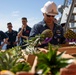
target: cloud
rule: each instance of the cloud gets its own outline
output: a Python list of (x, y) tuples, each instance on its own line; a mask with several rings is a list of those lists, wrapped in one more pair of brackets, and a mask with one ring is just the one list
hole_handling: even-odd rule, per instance
[(33, 18), (28, 18), (29, 21), (35, 20), (39, 19), (37, 18), (31, 17)]
[(0, 30), (5, 31), (7, 30), (7, 20), (1, 19), (0, 22)]
[(18, 17), (20, 12), (18, 11), (13, 11), (12, 14), (12, 16), (17, 17)]
[(40, 21), (42, 21), (38, 18), (30, 17), (32, 18), (28, 18), (28, 25), (31, 27), (33, 27), (33, 25), (39, 22)]

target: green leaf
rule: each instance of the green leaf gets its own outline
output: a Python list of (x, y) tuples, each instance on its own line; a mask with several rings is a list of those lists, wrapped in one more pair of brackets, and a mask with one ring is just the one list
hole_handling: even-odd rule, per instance
[(20, 62), (18, 63), (11, 68), (11, 71), (15, 73), (21, 71), (28, 71), (32, 68), (29, 66), (30, 65), (24, 62)]
[(49, 67), (45, 67), (43, 70), (42, 74), (46, 75), (46, 74), (50, 72), (50, 68)]
[(57, 55), (58, 48), (54, 48), (53, 50), (53, 48), (50, 43), (48, 47), (48, 51), (49, 52), (45, 53), (40, 52), (39, 54), (35, 54), (39, 57), (38, 58), (37, 70), (41, 70), (42, 69), (43, 70), (43, 74), (46, 75), (46, 73), (50, 71), (51, 73), (55, 75), (59, 72), (60, 68), (62, 68), (70, 64), (66, 61), (71, 60), (68, 58), (62, 58), (62, 56), (65, 52), (65, 51), (60, 53), (60, 54)]

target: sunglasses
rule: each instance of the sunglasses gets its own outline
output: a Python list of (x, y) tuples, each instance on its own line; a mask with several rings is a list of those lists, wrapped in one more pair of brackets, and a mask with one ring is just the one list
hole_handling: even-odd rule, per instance
[(47, 17), (55, 17), (52, 15), (48, 15), (46, 14)]

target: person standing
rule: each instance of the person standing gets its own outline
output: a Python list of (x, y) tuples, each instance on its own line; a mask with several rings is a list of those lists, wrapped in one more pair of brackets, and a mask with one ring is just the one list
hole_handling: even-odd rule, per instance
[(41, 7), (42, 14), (43, 12), (43, 18), (44, 16), (43, 20), (38, 23), (34, 25), (30, 33), (30, 38), (42, 33), (44, 30), (49, 29), (53, 32), (53, 37), (51, 41), (50, 42), (50, 43), (55, 45), (64, 43), (64, 39), (65, 39), (63, 35), (63, 30), (62, 26), (59, 25), (54, 22), (55, 21), (55, 17), (58, 13), (57, 7), (55, 3), (53, 1), (50, 1), (46, 2), (44, 6), (43, 7), (42, 9)]
[[(23, 46), (25, 44), (24, 40), (27, 40), (29, 36), (31, 29), (32, 28), (27, 25), (27, 18), (26, 17), (22, 17), (22, 27), (20, 29), (19, 27), (18, 38), (20, 42), (19, 41), (20, 46)], [(23, 50), (25, 47), (22, 47)]]
[[(8, 36), (2, 31), (0, 30), (0, 49), (2, 49), (2, 47), (6, 44), (8, 40)], [(2, 41), (4, 43), (1, 44)]]
[(12, 29), (13, 27), (11, 22), (7, 23), (8, 32), (7, 30), (5, 33), (6, 34), (7, 34), (9, 38), (7, 44), (6, 49), (9, 49), (13, 47), (17, 46), (17, 40), (16, 42), (17, 35), (17, 31), (16, 31)]

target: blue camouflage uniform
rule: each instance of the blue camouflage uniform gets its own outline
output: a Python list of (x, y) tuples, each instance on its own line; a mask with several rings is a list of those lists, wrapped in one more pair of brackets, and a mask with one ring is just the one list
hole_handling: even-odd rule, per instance
[[(53, 31), (53, 37), (51, 41), (50, 42), (50, 43), (55, 45), (59, 44), (63, 44), (65, 39), (63, 35), (63, 28), (61, 26), (54, 23), (54, 27), (52, 33)], [(36, 35), (41, 34), (44, 30), (49, 29), (45, 22), (44, 21), (44, 20), (34, 25), (30, 33), (30, 37), (34, 37)]]
[(7, 31), (5, 32), (8, 36), (9, 40), (8, 38), (8, 42), (10, 42), (10, 45), (7, 45), (7, 49), (11, 48), (17, 45), (18, 44), (14, 44), (15, 41), (16, 43), (17, 31), (13, 30), (12, 31), (12, 32)]
[(5, 39), (9, 37), (2, 31), (0, 31), (0, 45), (1, 47), (1, 42)]

